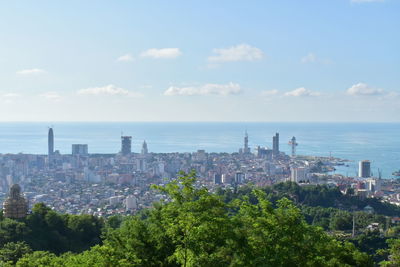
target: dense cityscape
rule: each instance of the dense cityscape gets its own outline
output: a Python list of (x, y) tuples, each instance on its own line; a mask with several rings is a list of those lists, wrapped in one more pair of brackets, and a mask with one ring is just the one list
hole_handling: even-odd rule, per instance
[(133, 214), (142, 209), (151, 207), (154, 202), (166, 198), (165, 195), (151, 189), (151, 185), (164, 185), (175, 179), (180, 171), (188, 172), (192, 170), (196, 171), (198, 177), (196, 187), (206, 187), (211, 191), (221, 188), (234, 190), (242, 186), (252, 185), (257, 186), (266, 186), (286, 181), (293, 181), (300, 185), (321, 184), (339, 188), (344, 193), (352, 189), (360, 198), (374, 197), (393, 204), (400, 205), (400, 185), (396, 180), (382, 179), (378, 177), (371, 177), (371, 163), (367, 160), (359, 161), (359, 177), (347, 177), (333, 172), (336, 166), (346, 164), (347, 160), (330, 157), (300, 156), (295, 154), (297, 144), (295, 136), (289, 142), (292, 148), (291, 155), (287, 155), (279, 150), (280, 141), (278, 132), (272, 138), (272, 148), (257, 146), (253, 151), (249, 146), (249, 134), (245, 133), (242, 147), (235, 153), (209, 153), (203, 150), (184, 153), (153, 153), (149, 151), (146, 141), (143, 141), (141, 152), (131, 151), (132, 136), (121, 136), (121, 145), (120, 152), (115, 154), (90, 154), (88, 144), (71, 144), (71, 154), (61, 154), (56, 149), (55, 134), (51, 127), (48, 132), (48, 155), (16, 154), (0, 154), (0, 200), (1, 204), (7, 198), (9, 190), (13, 184), (19, 184), (31, 208), (36, 203), (42, 202), (56, 211), (72, 214), (89, 214), (102, 217), (118, 214)]
[(400, 0), (280, 1), (185, 1), (179, 0), (159, 1), (60, 1), (42, 0), (38, 1), (2, 1), (0, 11), (0, 267), (376, 267), (400, 267), (400, 33)]

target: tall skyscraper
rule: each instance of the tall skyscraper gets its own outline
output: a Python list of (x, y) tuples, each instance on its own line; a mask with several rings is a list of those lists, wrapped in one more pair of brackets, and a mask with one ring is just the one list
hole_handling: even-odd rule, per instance
[(248, 145), (248, 135), (246, 130), (244, 140), (244, 146), (243, 153), (247, 154), (250, 153), (250, 149)]
[(362, 178), (367, 178), (371, 176), (371, 165), (370, 161), (366, 160), (364, 160), (359, 162), (359, 177)]
[(148, 149), (146, 141), (144, 139), (143, 145), (142, 143), (142, 147), (141, 154), (145, 155), (148, 154)]
[(132, 137), (130, 136), (121, 136), (121, 151), (122, 155), (127, 155), (131, 154), (131, 143)]
[(48, 135), (48, 155), (49, 157), (54, 154), (54, 136), (53, 129), (51, 128), (49, 128)]
[(88, 145), (86, 144), (72, 144), (72, 155), (77, 155), (84, 156), (88, 155)]
[(274, 137), (273, 135), (273, 155), (279, 155), (279, 133), (276, 133)]

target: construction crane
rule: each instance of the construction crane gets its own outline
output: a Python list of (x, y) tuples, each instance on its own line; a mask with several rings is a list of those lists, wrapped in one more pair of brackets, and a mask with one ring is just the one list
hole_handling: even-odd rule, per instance
[(291, 155), (293, 158), (296, 157), (296, 148), (298, 145), (297, 141), (296, 143), (296, 138), (293, 136), (291, 140), (287, 143), (291, 146)]

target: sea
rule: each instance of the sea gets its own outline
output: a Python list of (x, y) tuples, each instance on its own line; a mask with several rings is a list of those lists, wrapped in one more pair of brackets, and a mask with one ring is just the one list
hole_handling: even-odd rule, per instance
[(272, 136), (278, 131), (280, 135), (280, 150), (290, 155), (291, 148), (288, 142), (294, 135), (298, 143), (297, 150), (298, 155), (330, 156), (350, 160), (345, 166), (339, 166), (335, 172), (350, 176), (356, 176), (359, 160), (370, 160), (373, 175), (377, 176), (381, 173), (382, 178), (393, 178), (392, 173), (400, 169), (400, 123), (275, 123), (253, 122), (47, 122), (1, 122), (0, 127), (0, 154), (12, 153), (47, 154), (47, 134), (49, 126), (53, 128), (55, 140), (55, 149), (64, 154), (71, 154), (71, 144), (88, 144), (89, 153), (116, 153), (120, 151), (120, 136), (125, 135), (132, 136), (132, 152), (140, 152), (143, 141), (146, 140), (150, 152), (160, 153), (179, 152), (192, 152), (202, 149), (208, 152), (237, 152), (242, 146), (246, 130), (249, 136), (249, 144), (253, 151), (257, 146), (272, 147)]

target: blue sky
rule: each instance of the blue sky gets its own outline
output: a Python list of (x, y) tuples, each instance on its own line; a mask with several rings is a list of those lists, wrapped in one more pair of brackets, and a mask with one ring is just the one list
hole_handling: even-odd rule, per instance
[(374, 121), (379, 122), (400, 121), (400, 1), (396, 0), (284, 0), (280, 1), (32, 1), (1, 1), (0, 6), (0, 121)]

